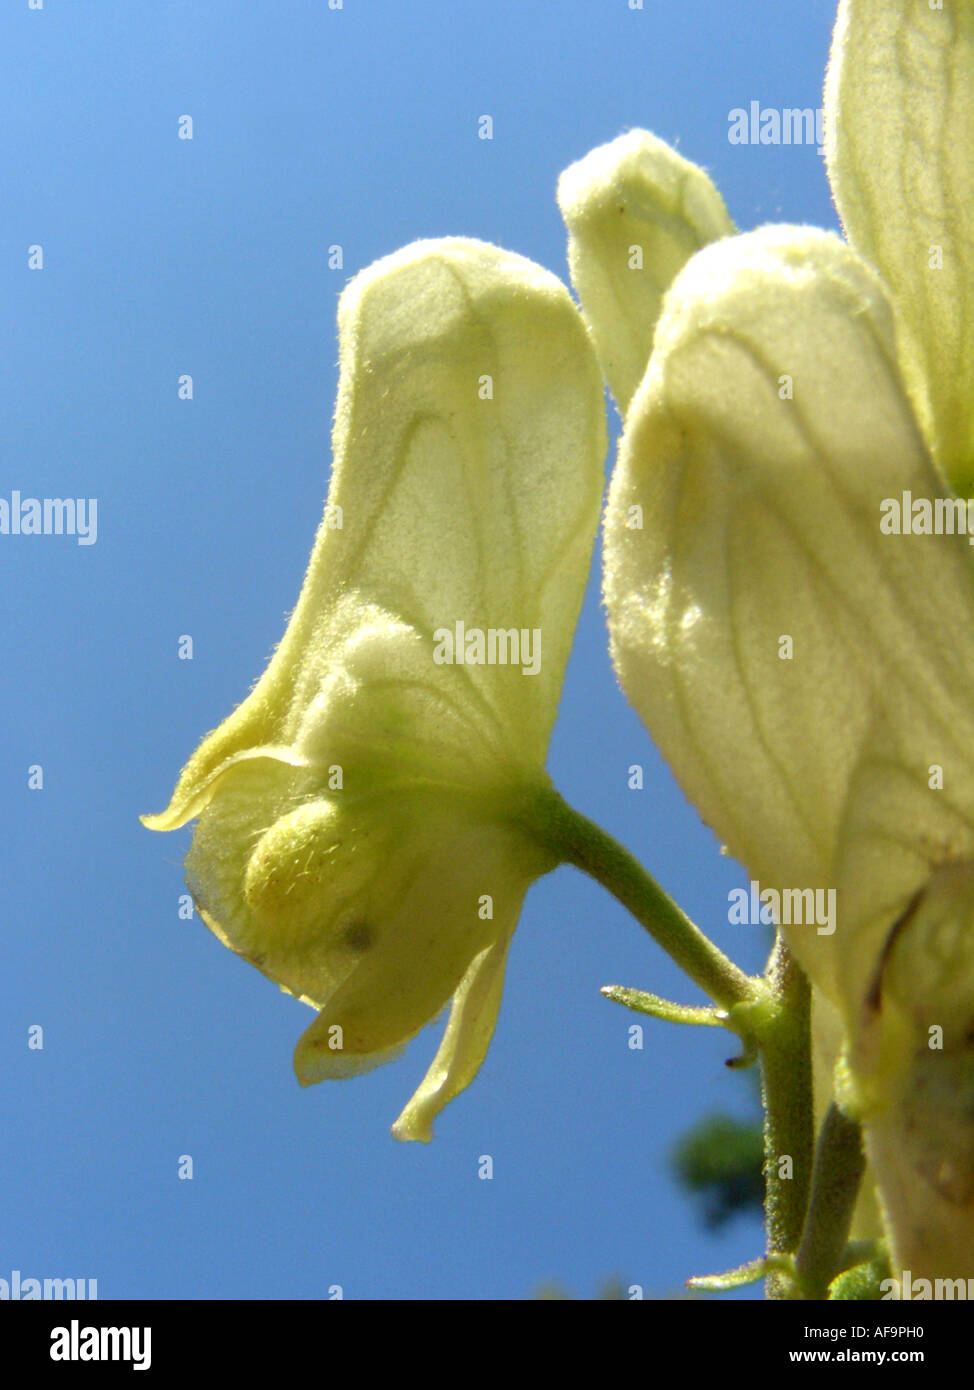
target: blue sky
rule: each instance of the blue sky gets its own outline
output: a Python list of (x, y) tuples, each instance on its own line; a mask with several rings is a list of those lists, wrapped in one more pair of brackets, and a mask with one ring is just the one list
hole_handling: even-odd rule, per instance
[[(685, 1277), (752, 1259), (763, 1243), (755, 1221), (709, 1236), (668, 1169), (673, 1140), (709, 1109), (748, 1113), (748, 1088), (724, 1068), (732, 1038), (646, 1021), (643, 1051), (626, 1046), (632, 1016), (598, 995), (610, 981), (695, 1000), (695, 990), (605, 892), (566, 867), (531, 889), (514, 942), (499, 1025), (481, 1076), (440, 1118), (432, 1146), (396, 1144), (388, 1129), (435, 1051), (437, 1031), (426, 1030), (396, 1063), (352, 1082), (299, 1089), (290, 1052), (311, 1015), (177, 911), (189, 831), (150, 835), (137, 814), (163, 808), (184, 760), (259, 676), (296, 599), (327, 487), (337, 366), (336, 297), (357, 269), (419, 237), (462, 234), (496, 242), (567, 277), (564, 233), (553, 195), (562, 168), (628, 127), (645, 126), (709, 168), (742, 230), (769, 220), (836, 226), (822, 160), (813, 146), (732, 146), (727, 116), (736, 107), (818, 107), (834, 7), (830, 0), (682, 0), (631, 11), (626, 0), (472, 4), (393, 0), (149, 2), (10, 0), (0, 19), (0, 74), (6, 96), (1, 165), (0, 290), (6, 309), (0, 495), (98, 498), (98, 541), (81, 547), (69, 536), (0, 536), (4, 709), (0, 738), (4, 895), (0, 1028), (5, 1074), (0, 1160), (5, 1196), (0, 1275), (96, 1277), (102, 1298), (322, 1298), (337, 1284), (348, 1298), (523, 1298), (551, 1280), (586, 1298), (613, 1275), (656, 1296), (676, 1296)], [(756, 929), (727, 925), (727, 890), (746, 881), (687, 804), (617, 686), (607, 657), (596, 558), (548, 764), (559, 790), (628, 845), (695, 919), (747, 968), (761, 963)], [(176, 398), (180, 373), (194, 376), (193, 402)], [(642, 792), (627, 787), (631, 763), (646, 767)], [(193, 636), (194, 660), (176, 658), (180, 635)], [(44, 1050), (27, 1048), (29, 1026), (43, 1026)], [(493, 140), (476, 138), (481, 114), (493, 116)], [(28, 270), (28, 247), (43, 246), (43, 270)], [(193, 141), (176, 138), (183, 114), (193, 116)], [(181, 1154), (193, 1156), (192, 1181), (176, 1176)], [(483, 1153), (495, 1161), (492, 1181), (477, 1178)], [(328, 246), (339, 244), (345, 265), (329, 270)], [(32, 765), (43, 767), (43, 789), (27, 787)]]

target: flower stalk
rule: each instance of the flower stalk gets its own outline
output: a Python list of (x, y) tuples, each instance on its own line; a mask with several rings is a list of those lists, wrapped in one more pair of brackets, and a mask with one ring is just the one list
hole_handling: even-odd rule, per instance
[[(783, 937), (778, 935), (766, 976), (776, 1006), (761, 1035), (762, 1094), (765, 1114), (765, 1204), (767, 1253), (784, 1256), (794, 1254), (799, 1244), (809, 1202), (813, 1149), (813, 1120), (809, 983), (794, 959)], [(801, 1296), (791, 1278), (779, 1271), (769, 1271), (765, 1292), (770, 1299), (788, 1299)]]
[(558, 857), (559, 862), (572, 864), (604, 886), (627, 909), (683, 971), (731, 1018), (731, 1010), (760, 1003), (765, 996), (764, 982), (746, 975), (706, 937), (626, 848), (594, 822), (570, 806), (553, 788), (543, 788), (526, 799), (523, 815), (525, 824), (541, 847)]

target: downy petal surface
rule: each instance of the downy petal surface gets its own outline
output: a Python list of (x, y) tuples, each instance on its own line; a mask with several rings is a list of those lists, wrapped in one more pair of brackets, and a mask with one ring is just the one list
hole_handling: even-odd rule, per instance
[[(916, 787), (907, 818), (925, 817), (942, 856), (944, 818), (956, 829), (974, 811), (974, 778), (960, 771), (974, 735), (969, 692), (974, 688), (974, 605), (969, 548), (962, 536), (884, 534), (880, 525), (887, 497), (939, 497), (944, 488), (915, 421), (898, 369), (891, 309), (880, 281), (837, 237), (806, 228), (771, 227), (708, 247), (690, 262), (667, 296), (650, 367), (627, 420), (606, 514), (605, 583), (613, 656), (622, 684), (702, 816), (765, 889), (835, 888), (838, 841), (853, 778), (885, 757), (893, 777)], [(858, 1013), (890, 923), (916, 889), (915, 872), (877, 890), (874, 872), (861, 900), (838, 899), (838, 929), (823, 934), (814, 923), (787, 928), (793, 949), (813, 981), (849, 1019)], [(929, 791), (928, 770), (935, 763), (955, 769), (949, 790)], [(857, 853), (873, 852), (876, 838), (866, 834)]]
[(395, 1129), (399, 1138), (429, 1138), (433, 1115), (472, 1078), (483, 1057), (499, 1004), (503, 962), (527, 886), (553, 864), (513, 822), (519, 796), (545, 782), (544, 761), (590, 561), (602, 486), (605, 430), (601, 380), (583, 322), (561, 282), (527, 260), (478, 241), (451, 239), (413, 244), (358, 275), (342, 295), (339, 308), (340, 374), (331, 487), (301, 595), (271, 664), (246, 700), (203, 743), (185, 768), (168, 809), (145, 824), (167, 830), (198, 818), (186, 872), (203, 917), (223, 942), (321, 1012), (299, 1043), (294, 1064), (302, 1083), (355, 1074), (390, 1058), (456, 994), (453, 1016), (429, 1077)]
[(561, 174), (557, 199), (569, 233), (569, 262), (571, 277), (593, 335), (604, 375), (623, 417), (646, 369), (664, 292), (691, 255), (713, 241), (736, 231), (721, 197), (708, 175), (651, 133), (635, 129), (594, 150)]
[(974, 256), (970, 253), (974, 219), (974, 3), (970, 0), (947, 0), (939, 9), (913, 0), (842, 0), (838, 13), (826, 86), (827, 161), (835, 200), (850, 243), (880, 270), (896, 308), (904, 378), (937, 460), (958, 494), (974, 492)]

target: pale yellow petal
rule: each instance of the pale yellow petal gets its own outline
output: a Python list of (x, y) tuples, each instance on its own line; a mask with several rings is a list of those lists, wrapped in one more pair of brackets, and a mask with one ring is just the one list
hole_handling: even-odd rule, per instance
[[(624, 688), (704, 819), (765, 888), (837, 889), (836, 855), (850, 787), (876, 726), (883, 723), (891, 762), (909, 779), (925, 778), (929, 762), (948, 762), (959, 781), (950, 794), (959, 815), (974, 791), (960, 770), (974, 743), (970, 693), (974, 686), (974, 602), (969, 545), (958, 535), (885, 535), (880, 526), (885, 498), (935, 497), (944, 490), (912, 416), (897, 367), (891, 311), (880, 282), (838, 238), (804, 228), (768, 228), (706, 248), (689, 263), (666, 299), (649, 372), (629, 412), (607, 510), (605, 590), (614, 660)], [(854, 915), (842, 894), (834, 933), (808, 922), (787, 928), (793, 948), (814, 982), (843, 1010), (866, 989), (867, 964), (881, 948), (883, 925), (877, 922), (853, 969), (838, 943), (851, 941)], [(930, 791), (929, 816), (942, 806)]]
[(429, 1116), (474, 1075), (473, 1057), (489, 1038), (469, 970), (511, 939), (526, 888), (554, 862), (517, 823), (523, 796), (548, 785), (544, 763), (598, 523), (606, 435), (602, 383), (588, 333), (566, 287), (540, 267), (482, 242), (452, 239), (415, 244), (365, 270), (346, 288), (339, 306), (340, 373), (331, 486), (301, 596), (270, 665), (250, 696), (201, 746), (183, 772), (169, 809), (145, 823), (162, 830), (199, 818), (186, 866), (200, 914), (221, 941), (320, 1012), (297, 1046), (294, 1065), (302, 1083), (355, 1074), (389, 1059), (461, 990), (463, 998), (436, 1065), (444, 1075), (416, 1112)]
[(472, 1081), (481, 1066), (493, 1035), (501, 1000), (509, 940), (501, 939), (491, 944), (472, 961), (453, 999), (449, 1019), (441, 1044), (423, 1081), (393, 1126), (392, 1133), (398, 1139), (428, 1142), (432, 1137), (432, 1123), (441, 1110)]
[(706, 173), (650, 132), (635, 129), (594, 150), (563, 173), (558, 184), (558, 202), (569, 233), (569, 262), (572, 280), (595, 341), (604, 376), (623, 416), (645, 371), (664, 292), (692, 254), (708, 243), (735, 231), (721, 196)]
[(947, 0), (937, 8), (922, 0), (841, 0), (826, 87), (827, 157), (836, 202), (850, 242), (880, 269), (895, 304), (906, 383), (937, 458), (955, 489), (965, 495), (974, 490), (974, 223), (974, 4), (969, 0)]
[(868, 1152), (881, 1185), (895, 1271), (910, 1270), (914, 1278), (974, 1278), (974, 859), (941, 867), (908, 907), (889, 938), (860, 1030), (850, 1054), (856, 1096), (864, 1120)]
[[(168, 811), (147, 821), (154, 829), (172, 829), (199, 812), (202, 788), (244, 748), (287, 748), (293, 762), (323, 768), (348, 760), (359, 765), (359, 785), (376, 763), (393, 764), (400, 774), (474, 785), (531, 775), (542, 768), (588, 571), (603, 486), (605, 411), (597, 363), (579, 314), (563, 284), (532, 262), (483, 242), (451, 239), (413, 244), (358, 274), (341, 297), (339, 312), (341, 370), (331, 486), (300, 599), (269, 667), (245, 702), (204, 742), (185, 769)], [(483, 659), (463, 661), (457, 628), (483, 636)], [(453, 634), (454, 662), (436, 665), (439, 632)]]

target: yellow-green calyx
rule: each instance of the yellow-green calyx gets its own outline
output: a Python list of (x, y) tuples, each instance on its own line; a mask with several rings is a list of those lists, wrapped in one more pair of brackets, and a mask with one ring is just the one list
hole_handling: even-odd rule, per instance
[(222, 941), (320, 1012), (298, 1043), (294, 1063), (301, 1083), (356, 1074), (388, 1060), (452, 999), (451, 1017), (433, 1066), (393, 1130), (400, 1139), (429, 1139), (433, 1118), (474, 1076), (486, 1052), (498, 1011), (507, 950), (527, 887), (554, 862), (519, 825), (519, 807), (546, 779), (544, 763), (597, 525), (605, 441), (601, 380), (586, 330), (563, 285), (531, 262), (474, 240), (452, 239), (415, 244), (361, 272), (339, 303), (340, 372), (331, 487), (301, 595), (279, 648), (251, 695), (202, 744), (184, 770), (167, 811), (144, 822), (161, 831), (199, 820), (185, 867), (201, 915)]

